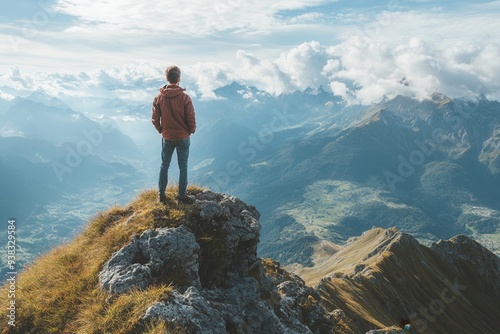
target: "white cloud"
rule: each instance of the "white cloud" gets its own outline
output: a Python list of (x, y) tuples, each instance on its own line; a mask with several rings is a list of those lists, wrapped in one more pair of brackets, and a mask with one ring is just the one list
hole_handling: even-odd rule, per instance
[[(2, 58), (12, 57), (19, 64), (0, 74), (0, 87), (10, 87), (3, 92), (26, 92), (41, 89), (55, 95), (62, 94), (85, 96), (119, 97), (133, 101), (148, 101), (164, 83), (163, 67), (174, 62), (183, 68), (183, 83), (192, 95), (202, 98), (215, 98), (214, 90), (235, 81), (278, 94), (311, 87), (329, 89), (348, 103), (370, 104), (400, 94), (422, 99), (437, 91), (453, 97), (473, 97), (483, 94), (492, 99), (500, 99), (500, 22), (496, 13), (500, 10), (500, 0), (484, 4), (465, 4), (451, 12), (446, 7), (404, 11), (401, 5), (375, 13), (354, 7), (337, 12), (318, 12), (317, 5), (333, 2), (328, 0), (262, 1), (203, 1), (186, 0), (180, 6), (151, 1), (135, 2), (131, 0), (57, 0), (52, 8), (57, 11), (77, 18), (65, 32), (40, 31), (25, 53), (13, 55), (7, 48), (0, 51)], [(53, 67), (64, 63), (75, 70), (54, 70), (46, 64), (50, 61)], [(23, 70), (31, 63), (37, 70), (30, 73)], [(71, 39), (73, 48), (62, 48)], [(55, 41), (62, 44), (51, 44), (43, 41)], [(33, 61), (33, 54), (41, 56)], [(100, 66), (93, 66), (97, 58)]]
[(500, 100), (500, 63), (495, 60), (500, 59), (500, 43), (456, 43), (451, 47), (442, 48), (440, 44), (428, 43), (419, 38), (413, 38), (404, 43), (393, 46), (387, 43), (377, 42), (367, 42), (363, 38), (355, 36), (342, 43), (326, 47), (316, 42), (304, 43), (284, 53), (276, 59), (262, 59), (240, 51), (238, 55), (243, 65), (234, 70), (236, 76), (246, 83), (273, 93), (289, 92), (299, 89), (323, 87), (342, 97), (347, 103), (368, 105), (398, 95), (404, 95), (419, 99), (429, 98), (436, 91), (454, 98), (460, 97), (473, 98), (483, 94), (491, 99)]
[(343, 40), (355, 35), (359, 36), (366, 42), (383, 42), (391, 44), (399, 43), (410, 38), (419, 38), (428, 42), (441, 44), (443, 46), (449, 46), (460, 41), (485, 41), (494, 42), (500, 40), (500, 22), (497, 15), (500, 10), (500, 0), (490, 4), (488, 10), (482, 9), (480, 4), (469, 4), (462, 8), (450, 10), (449, 8), (428, 8), (422, 11), (412, 10), (403, 11), (401, 7), (396, 7), (392, 10), (386, 10), (379, 13), (372, 18), (367, 17), (360, 13), (360, 18), (352, 22), (351, 29), (346, 29), (342, 31)]
[(87, 0), (57, 0), (52, 7), (55, 11), (76, 17), (81, 21), (82, 25), (75, 27), (74, 32), (81, 28), (92, 29), (139, 31), (159, 31), (174, 34), (183, 34), (193, 36), (206, 36), (217, 32), (238, 30), (261, 31), (283, 23), (276, 15), (283, 11), (312, 7), (332, 1), (324, 0), (279, 0), (270, 2), (265, 0), (246, 1), (242, 0), (220, 1), (196, 0), (188, 0), (175, 4), (152, 0), (139, 1), (127, 0), (109, 0), (105, 1)]
[(328, 79), (321, 73), (329, 58), (327, 48), (314, 41), (309, 43), (304, 43), (281, 55), (277, 62), (281, 71), (287, 74), (289, 78), (290, 84), (293, 88), (297, 88), (302, 90), (309, 87), (314, 88), (318, 88), (321, 86), (328, 86)]
[(56, 96), (60, 94), (66, 94), (74, 96), (112, 97), (117, 97), (132, 101), (142, 100), (152, 93), (156, 92), (160, 86), (165, 83), (164, 74), (164, 70), (149, 63), (143, 62), (137, 62), (130, 64), (121, 66), (117, 66), (106, 69), (98, 69), (87, 72), (49, 72), (27, 73), (22, 72), (18, 67), (13, 67), (8, 71), (0, 75), (0, 86), (8, 87), (18, 92), (19, 95), (26, 95), (34, 91), (41, 90), (51, 95)]
[[(366, 43), (360, 38), (354, 37), (343, 43), (331, 47), (330, 51), (331, 59), (325, 68), (326, 73), (329, 77), (331, 82), (330, 87), (335, 93), (344, 98), (350, 103), (370, 104), (399, 94), (420, 99), (428, 97), (435, 92), (440, 92), (453, 97), (473, 97), (483, 93), (492, 99), (500, 99), (499, 79), (500, 69), (497, 62), (492, 61), (500, 51), (500, 45), (491, 43), (471, 45), (456, 44), (454, 48), (444, 50), (434, 44), (426, 43), (420, 39), (412, 39), (406, 43), (391, 48), (385, 43)], [(484, 56), (488, 61), (483, 60)]]
[(28, 90), (36, 90), (37, 86), (36, 82), (33, 77), (20, 71), (19, 67), (13, 67), (8, 72), (1, 74), (0, 78), (3, 84), (10, 87), (15, 90), (21, 91)]
[(311, 12), (303, 14), (302, 14), (298, 16), (290, 18), (288, 22), (292, 24), (316, 23), (321, 20), (325, 19), (326, 17), (324, 13), (316, 12)]
[(252, 85), (269, 92), (278, 94), (284, 92), (289, 91), (293, 89), (292, 83), (288, 74), (280, 70), (278, 65), (274, 59), (262, 59), (250, 53), (241, 50), (237, 52), (237, 58), (240, 62), (240, 66), (235, 70), (238, 81), (248, 85)]
[(10, 101), (14, 99), (15, 97), (15, 96), (5, 92), (4, 93), (1, 89), (0, 92), (0, 99), (7, 100), (5, 101)]
[[(222, 63), (207, 62), (203, 63), (198, 63), (183, 70), (181, 86), (187, 84), (196, 85), (197, 89), (200, 93), (200, 97), (211, 98), (215, 98), (214, 90), (218, 88), (229, 84), (235, 80), (234, 69), (227, 63)], [(194, 89), (194, 87), (189, 87), (190, 89)]]
[[(368, 105), (399, 94), (420, 99), (428, 97), (436, 91), (454, 98), (459, 97), (473, 98), (483, 94), (491, 99), (500, 100), (500, 43), (486, 42), (444, 44), (427, 42), (420, 38), (412, 38), (395, 45), (387, 42), (369, 41), (362, 37), (354, 36), (341, 43), (330, 45), (323, 45), (314, 41), (301, 44), (288, 50), (277, 57), (263, 57), (241, 50), (236, 53), (232, 62), (201, 62), (183, 68), (182, 85), (188, 88), (189, 93), (200, 98), (215, 98), (214, 90), (235, 81), (276, 94), (291, 92), (311, 87), (328, 89), (348, 103)], [(0, 76), (0, 87), (4, 86), (24, 93), (39, 89), (54, 95), (61, 94), (101, 97), (116, 97), (133, 102), (149, 103), (159, 87), (165, 84), (164, 69), (147, 60), (86, 72), (39, 73), (33, 74), (25, 73), (15, 67)]]
[[(323, 35), (325, 25), (316, 24), (324, 14), (313, 11), (317, 6), (335, 2), (337, 0), (251, 1), (226, 1), (188, 0), (178, 4), (168, 4), (156, 1), (108, 0), (104, 1), (88, 0), (44, 0), (39, 3), (54, 3), (47, 8), (39, 9), (35, 14), (26, 12), (25, 19), (11, 22), (0, 22), (0, 71), (16, 66), (34, 72), (40, 71), (77, 70), (89, 71), (96, 68), (108, 68), (115, 65), (134, 62), (138, 59), (154, 59), (156, 64), (172, 63), (189, 66), (201, 61), (218, 62), (233, 59), (236, 51), (240, 49), (262, 56), (280, 54), (283, 46), (287, 48), (309, 39), (311, 35)], [(35, 21), (38, 16), (48, 17), (42, 22)]]

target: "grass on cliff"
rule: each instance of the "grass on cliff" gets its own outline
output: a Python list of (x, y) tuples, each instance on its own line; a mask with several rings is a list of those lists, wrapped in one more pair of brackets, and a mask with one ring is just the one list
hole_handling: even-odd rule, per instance
[[(16, 287), (16, 327), (2, 326), (0, 334), (15, 333), (163, 333), (167, 331), (180, 334), (183, 330), (169, 328), (167, 323), (142, 324), (141, 319), (147, 308), (157, 301), (166, 300), (172, 288), (164, 284), (149, 287), (146, 291), (132, 291), (126, 294), (112, 297), (99, 288), (98, 274), (103, 264), (117, 251), (130, 242), (132, 235), (140, 235), (144, 230), (165, 227), (175, 227), (183, 224), (189, 206), (176, 204), (176, 188), (168, 188), (167, 193), (168, 205), (158, 204), (156, 191), (147, 191), (139, 195), (137, 199), (126, 207), (114, 207), (92, 219), (86, 229), (72, 242), (58, 247), (38, 259), (18, 276)], [(1, 302), (0, 317), (6, 325), (8, 299), (4, 297)], [(7, 296), (7, 290), (5, 286), (0, 288), (0, 295)], [(199, 192), (199, 188), (190, 187), (190, 193)]]

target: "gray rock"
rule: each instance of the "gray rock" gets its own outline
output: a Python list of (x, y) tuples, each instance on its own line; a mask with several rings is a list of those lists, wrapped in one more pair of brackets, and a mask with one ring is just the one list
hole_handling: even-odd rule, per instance
[(198, 256), (199, 246), (194, 235), (183, 226), (176, 228), (166, 228), (158, 229), (154, 231), (150, 230), (145, 231), (141, 236), (139, 240), (139, 246), (141, 253), (146, 255), (149, 260), (147, 265), (151, 266), (153, 274), (159, 281), (170, 282), (181, 285), (201, 287), (200, 279), (198, 274), (199, 268)]
[(99, 274), (100, 284), (103, 289), (116, 293), (123, 293), (134, 287), (141, 289), (144, 289), (151, 284), (153, 280), (150, 268), (139, 263), (140, 251), (139, 251), (137, 239), (134, 237), (132, 242), (114, 254), (110, 260), (106, 262)]
[[(272, 307), (261, 298), (257, 281), (248, 277), (238, 284), (226, 289), (204, 289), (200, 291), (192, 287), (188, 288), (184, 294), (174, 291), (167, 302), (156, 303), (147, 310), (143, 320), (148, 321), (160, 319), (187, 329), (189, 333), (198, 334), (217, 334), (229, 332), (243, 334), (266, 333), (300, 334), (313, 333), (309, 328), (296, 319), (292, 324), (277, 316)], [(297, 308), (293, 305), (290, 305), (291, 309)]]
[(306, 286), (301, 278), (280, 268), (278, 263), (274, 263), (276, 275), (267, 275), (261, 262), (257, 257), (257, 247), (260, 231), (259, 214), (257, 210), (234, 197), (206, 191), (197, 194), (184, 224), (177, 228), (166, 228), (147, 231), (117, 252), (112, 257), (103, 267), (99, 275), (102, 288), (112, 293), (124, 293), (134, 287), (144, 289), (154, 283), (174, 283), (174, 288), (167, 300), (155, 303), (148, 308), (143, 318), (144, 325), (159, 319), (193, 334), (218, 334), (223, 333), (252, 334), (256, 333), (299, 334), (327, 333), (334, 325), (334, 317), (323, 310), (313, 289)]
[(198, 214), (200, 218), (201, 218), (208, 221), (213, 219), (217, 219), (221, 217), (223, 213), (223, 209), (221, 205), (218, 203), (214, 201), (208, 201), (204, 200), (206, 201), (197, 201), (194, 206), (198, 208), (199, 210)]
[(230, 286), (236, 283), (242, 277), (248, 276), (250, 271), (255, 265), (257, 261), (257, 248), (260, 232), (259, 213), (255, 208), (244, 203), (237, 198), (220, 194), (216, 194), (206, 191), (196, 195), (196, 200), (192, 207), (192, 212), (185, 225), (197, 236), (198, 242), (202, 248), (208, 251), (200, 253), (200, 274), (204, 287)]
[(293, 324), (293, 328), (299, 332), (320, 332), (324, 333), (326, 329), (331, 328), (336, 322), (334, 316), (326, 312), (318, 301), (320, 298), (313, 288), (307, 287), (301, 279), (300, 280), (286, 281), (278, 285), (277, 289), (282, 298), (280, 302), (280, 313), (287, 323)]
[(210, 306), (209, 302), (205, 299), (195, 287), (189, 287), (183, 295), (175, 290), (172, 292), (168, 302), (157, 302), (148, 308), (144, 316), (144, 320), (147, 321), (162, 319), (168, 322), (186, 329), (188, 333), (199, 334), (217, 334), (226, 332), (226, 324), (219, 311)]
[(165, 228), (145, 231), (138, 239), (134, 237), (132, 242), (114, 254), (110, 260), (105, 263), (99, 274), (101, 288), (112, 293), (124, 293), (134, 287), (142, 290), (157, 282), (172, 282), (180, 284), (201, 287), (198, 271), (198, 254), (199, 246), (194, 235), (182, 226), (177, 228)]

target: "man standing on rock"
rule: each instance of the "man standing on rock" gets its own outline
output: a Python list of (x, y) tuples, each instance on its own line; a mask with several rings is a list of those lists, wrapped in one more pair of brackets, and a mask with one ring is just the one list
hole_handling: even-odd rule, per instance
[(152, 115), (152, 122), (157, 131), (162, 134), (162, 149), (161, 156), (162, 160), (159, 177), (159, 201), (166, 204), (166, 198), (165, 193), (168, 180), (168, 171), (174, 150), (177, 150), (177, 157), (180, 174), (179, 176), (178, 203), (191, 203), (193, 200), (186, 192), (188, 180), (187, 179), (187, 170), (190, 141), (190, 135), (195, 133), (196, 127), (195, 111), (190, 96), (178, 85), (181, 79), (181, 71), (179, 67), (175, 66), (171, 66), (166, 69), (166, 77), (169, 84), (161, 88), (159, 93), (155, 98), (153, 102)]

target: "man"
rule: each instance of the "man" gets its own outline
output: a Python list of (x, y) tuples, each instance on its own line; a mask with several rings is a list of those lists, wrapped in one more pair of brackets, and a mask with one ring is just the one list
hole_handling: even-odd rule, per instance
[(159, 89), (160, 93), (155, 98), (153, 102), (152, 115), (152, 122), (157, 131), (162, 134), (162, 149), (161, 156), (162, 160), (159, 177), (159, 201), (166, 204), (166, 198), (165, 193), (168, 180), (168, 171), (174, 150), (177, 150), (177, 157), (180, 174), (179, 176), (178, 203), (190, 203), (194, 200), (186, 194), (187, 185), (187, 166), (189, 153), (190, 139), (190, 135), (194, 133), (196, 129), (195, 111), (190, 96), (178, 85), (181, 79), (181, 70), (176, 66), (171, 66), (166, 69), (166, 77), (169, 84)]

